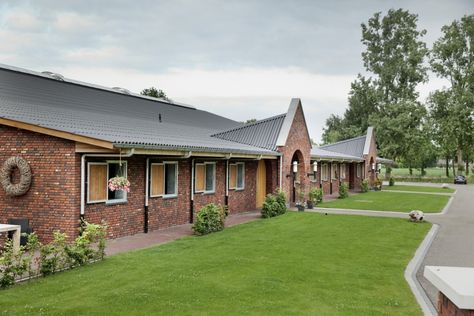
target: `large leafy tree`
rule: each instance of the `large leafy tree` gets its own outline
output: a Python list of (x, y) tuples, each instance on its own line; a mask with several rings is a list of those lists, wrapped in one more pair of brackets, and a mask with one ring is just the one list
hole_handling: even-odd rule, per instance
[[(469, 15), (454, 21), (449, 25), (443, 26), (442, 31), (442, 36), (434, 43), (431, 55), (430, 63), (433, 70), (439, 77), (446, 78), (450, 83), (449, 94), (450, 111), (446, 114), (449, 118), (452, 125), (450, 128), (454, 130), (454, 134), (450, 141), (457, 143), (458, 162), (463, 158), (466, 162), (466, 168), (469, 169), (469, 162), (472, 158), (472, 149), (474, 145), (474, 33), (474, 15)], [(440, 118), (444, 122), (446, 118)], [(439, 103), (441, 100), (434, 100)]]
[(426, 34), (426, 30), (417, 30), (418, 15), (409, 13), (410, 12), (402, 9), (395, 10), (391, 8), (385, 16), (381, 17), (381, 12), (375, 13), (373, 17), (369, 19), (367, 24), (362, 23), (362, 43), (366, 46), (366, 50), (362, 54), (363, 61), (366, 70), (373, 73), (378, 83), (378, 87), (381, 91), (382, 100), (386, 103), (397, 102), (402, 99), (409, 100), (415, 100), (418, 95), (415, 89), (418, 84), (427, 80), (426, 68), (424, 61), (428, 51), (425, 43), (420, 39)]
[(161, 99), (168, 100), (170, 100), (169, 99), (164, 91), (160, 89), (158, 89), (154, 87), (150, 87), (143, 90), (142, 90), (140, 94), (143, 95)]

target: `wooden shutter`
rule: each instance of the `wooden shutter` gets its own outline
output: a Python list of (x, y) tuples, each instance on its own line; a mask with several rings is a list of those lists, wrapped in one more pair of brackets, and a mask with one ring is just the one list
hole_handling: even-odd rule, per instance
[(205, 188), (205, 165), (203, 164), (196, 164), (195, 167), (195, 192), (203, 192)]
[(150, 195), (153, 196), (159, 196), (164, 194), (164, 165), (162, 164), (152, 164), (151, 169), (151, 191)]
[(229, 166), (229, 188), (231, 189), (235, 189), (237, 186), (237, 165), (233, 164)]
[(107, 164), (89, 164), (88, 195), (88, 202), (94, 202), (105, 201), (107, 198), (107, 194), (108, 190), (107, 185), (108, 180), (107, 177)]

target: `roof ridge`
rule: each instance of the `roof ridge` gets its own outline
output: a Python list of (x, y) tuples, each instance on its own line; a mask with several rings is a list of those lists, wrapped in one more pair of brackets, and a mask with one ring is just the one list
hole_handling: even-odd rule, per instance
[(64, 77), (61, 75), (62, 80), (58, 80), (47, 74), (42, 72), (35, 71), (19, 67), (7, 65), (0, 62), (0, 69), (19, 73), (32, 76), (39, 77), (44, 79), (51, 80), (61, 83), (70, 84), (103, 91), (117, 94), (119, 95), (133, 97), (166, 104), (173, 106), (196, 110), (194, 106), (170, 100), (160, 99), (162, 98), (156, 98), (128, 91), (127, 93), (121, 92), (121, 90), (108, 87), (97, 84), (82, 81)]
[(363, 135), (359, 136), (347, 139), (332, 143), (320, 146), (319, 147), (323, 149), (326, 147), (332, 146), (337, 144), (341, 144), (347, 142), (357, 139), (364, 138), (366, 138), (366, 135)]
[(258, 125), (282, 117), (286, 115), (286, 113), (281, 114), (277, 115), (271, 117), (265, 118), (252, 123), (246, 124), (239, 126), (231, 128), (231, 129), (220, 131), (211, 135), (211, 137), (216, 137), (223, 134), (230, 132), (239, 130), (244, 129), (249, 127)]

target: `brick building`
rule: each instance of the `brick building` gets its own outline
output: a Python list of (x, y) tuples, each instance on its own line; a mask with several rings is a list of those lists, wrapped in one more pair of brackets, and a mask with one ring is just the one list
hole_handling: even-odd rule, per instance
[[(337, 194), (340, 181), (347, 181), (352, 190), (358, 190), (363, 178), (375, 179), (376, 149), (373, 131), (370, 127), (366, 136), (322, 147), (312, 148), (301, 101), (293, 98), (286, 113), (248, 124), (244, 124), (180, 103), (137, 95), (119, 87), (111, 89), (63, 78), (59, 74), (33, 72), (8, 66), (0, 66), (0, 168), (9, 157), (22, 157), (31, 168), (31, 183), (26, 193), (14, 196), (0, 186), (0, 223), (5, 223), (11, 219), (27, 219), (32, 229), (44, 240), (55, 230), (66, 232), (71, 239), (77, 236), (80, 219), (95, 222), (106, 221), (109, 227), (109, 237), (114, 238), (191, 222), (201, 207), (211, 202), (228, 206), (231, 213), (248, 211), (261, 207), (265, 195), (279, 189), (285, 191), (289, 203), (295, 203), (299, 191), (307, 192), (314, 187), (322, 187), (326, 194)], [(112, 191), (108, 188), (108, 180), (115, 176), (126, 177), (130, 183), (130, 192)], [(18, 170), (12, 169), (8, 180), (14, 184), (21, 180)]]

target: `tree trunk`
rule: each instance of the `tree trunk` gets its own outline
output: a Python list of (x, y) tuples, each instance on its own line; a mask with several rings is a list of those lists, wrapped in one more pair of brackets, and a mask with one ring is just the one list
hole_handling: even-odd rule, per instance
[(413, 171), (411, 165), (409, 167), (409, 173), (411, 177), (413, 175)]
[(468, 177), (469, 173), (469, 161), (466, 161), (465, 164), (466, 165), (465, 168), (466, 166), (465, 173)]
[(453, 173), (453, 177), (456, 176), (456, 169), (455, 165), (456, 165), (454, 161), (454, 160), (453, 158), (452, 169)]
[(449, 177), (449, 156), (446, 156), (446, 162), (445, 166), (446, 170), (446, 177)]

